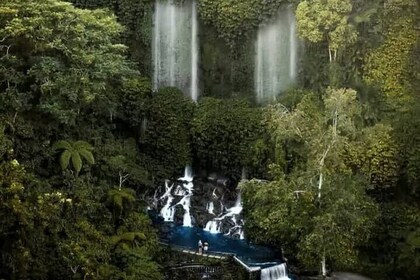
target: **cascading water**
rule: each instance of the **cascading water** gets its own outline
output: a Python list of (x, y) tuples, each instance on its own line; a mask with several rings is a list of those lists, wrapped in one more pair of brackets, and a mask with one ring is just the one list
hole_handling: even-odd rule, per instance
[(286, 264), (283, 263), (278, 265), (266, 268), (261, 270), (261, 280), (291, 280), (287, 276)]
[[(165, 222), (174, 222), (175, 215), (176, 211), (176, 206), (179, 205), (184, 209), (183, 226), (188, 227), (192, 227), (192, 219), (190, 211), (191, 203), (191, 198), (193, 195), (193, 182), (192, 171), (188, 165), (185, 169), (184, 176), (178, 179), (178, 184), (173, 183), (169, 188), (169, 181), (165, 181), (165, 193), (161, 196), (159, 200), (166, 201), (160, 212), (160, 214), (163, 218)], [(176, 197), (181, 197), (178, 203), (172, 205)], [(174, 186), (176, 187), (174, 191)]]
[[(201, 180), (193, 181), (192, 170), (187, 165), (183, 177), (179, 178), (171, 184), (167, 180), (165, 183), (165, 189), (164, 194), (161, 188), (157, 191), (163, 193), (156, 202), (156, 198), (153, 203), (156, 209), (160, 207), (160, 214), (165, 222), (172, 222), (187, 227), (191, 227), (195, 226), (204, 228), (202, 230), (215, 234), (220, 233), (237, 238), (244, 239), (243, 227), (244, 223), (242, 216), (243, 209), (240, 192), (235, 196), (237, 201), (225, 200), (225, 198), (231, 199), (231, 194), (227, 194), (227, 190), (224, 186), (223, 182), (217, 176), (210, 182), (203, 183)], [(182, 217), (180, 214), (179, 209), (182, 208)], [(197, 192), (198, 196), (194, 196), (194, 192)], [(229, 207), (224, 205), (232, 205)], [(243, 175), (244, 179), (247, 176)], [(155, 197), (158, 197), (156, 192)]]
[(240, 216), (243, 209), (241, 200), (241, 196), (240, 192), (239, 192), (234, 206), (230, 208), (226, 209), (226, 213), (223, 215), (224, 210), (223, 203), (221, 209), (221, 214), (217, 217), (207, 222), (206, 226), (205, 226), (204, 230), (214, 234), (218, 233), (222, 233), (222, 223), (226, 222), (225, 218), (230, 218), (230, 222), (231, 226), (226, 234), (230, 236), (237, 236), (241, 239), (245, 239), (242, 227), (243, 223), (242, 219), (237, 220)]
[(182, 181), (182, 183), (183, 191), (181, 195), (183, 196), (181, 200), (174, 206), (180, 205), (184, 208), (183, 225), (185, 227), (192, 227), (192, 220), (190, 211), (191, 205), (191, 198), (193, 195), (193, 188), (194, 186), (192, 182), (193, 180), (192, 171), (191, 167), (187, 166), (184, 172), (184, 176), (180, 178), (178, 178), (178, 181)]
[(286, 90), (295, 82), (297, 65), (297, 42), (295, 18), (291, 9), (289, 8), (280, 11), (275, 21), (269, 24), (260, 27), (258, 33), (255, 46), (256, 50), (255, 63), (255, 89), (258, 102), (271, 101), (275, 99), (278, 94)]
[(163, 217), (165, 222), (173, 222), (175, 213), (174, 209), (171, 204), (174, 199), (171, 192), (174, 185), (172, 184), (170, 188), (167, 180), (165, 183), (165, 190), (166, 190), (164, 194), (160, 199), (161, 200), (167, 199), (165, 204), (162, 208), (160, 212), (161, 216)]
[(152, 50), (154, 71), (153, 80), (153, 85), (155, 90), (161, 87), (171, 86), (179, 88), (186, 94), (190, 96), (192, 100), (197, 101), (198, 95), (198, 26), (196, 5), (195, 1), (188, 1), (178, 2), (175, 0), (157, 0), (155, 7)]
[(207, 210), (209, 214), (213, 214), (214, 216), (214, 204), (212, 201), (208, 203), (206, 207), (206, 211)]

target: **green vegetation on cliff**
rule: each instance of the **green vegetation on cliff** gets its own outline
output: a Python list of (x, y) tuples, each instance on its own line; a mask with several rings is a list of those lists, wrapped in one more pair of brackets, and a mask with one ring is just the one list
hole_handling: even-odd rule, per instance
[[(145, 214), (144, 197), (154, 192), (156, 184), (179, 173), (186, 164), (192, 164), (199, 169), (218, 170), (237, 180), (244, 166), (250, 178), (264, 179), (242, 183), (247, 237), (253, 241), (283, 248), (292, 265), (301, 269), (359, 271), (377, 279), (420, 279), (420, 219), (420, 130), (418, 1), (412, 0), (321, 0), (267, 1), (199, 0), (201, 100), (194, 104), (177, 88), (163, 88), (154, 93), (151, 84), (151, 49), (153, 0), (74, 0), (67, 2), (56, 0), (2, 0), (0, 7), (0, 279), (163, 279), (163, 268), (167, 263), (150, 220)], [(295, 9), (299, 35), (304, 45), (296, 88), (286, 93), (264, 108), (253, 102), (254, 41), (259, 25), (269, 21), (285, 4)]]

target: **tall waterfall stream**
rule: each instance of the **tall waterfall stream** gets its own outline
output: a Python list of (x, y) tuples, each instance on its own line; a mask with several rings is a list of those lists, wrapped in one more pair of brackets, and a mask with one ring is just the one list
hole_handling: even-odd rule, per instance
[(259, 29), (255, 45), (256, 50), (255, 59), (255, 76), (254, 78), (257, 101), (262, 102), (272, 101), (282, 92), (286, 90), (293, 85), (296, 79), (297, 71), (297, 63), (298, 43), (297, 39), (295, 18), (292, 10), (290, 8), (280, 11), (276, 19), (272, 22), (266, 25), (261, 25)]
[(155, 10), (153, 22), (153, 40), (152, 44), (153, 66), (153, 84), (154, 90), (163, 87), (171, 86), (179, 88), (193, 100), (197, 102), (198, 94), (198, 24), (196, 4), (195, 1), (185, 1), (179, 4), (174, 0), (158, 0), (155, 5)]

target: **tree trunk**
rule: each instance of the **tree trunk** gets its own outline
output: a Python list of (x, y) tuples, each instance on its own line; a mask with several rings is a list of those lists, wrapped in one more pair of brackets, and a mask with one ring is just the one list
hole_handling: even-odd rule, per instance
[(332, 51), (330, 47), (328, 47), (329, 57), (329, 61), (331, 64), (333, 60), (332, 55)]
[(319, 176), (318, 191), (318, 198), (320, 201), (321, 197), (321, 193), (323, 181), (323, 174), (321, 170)]

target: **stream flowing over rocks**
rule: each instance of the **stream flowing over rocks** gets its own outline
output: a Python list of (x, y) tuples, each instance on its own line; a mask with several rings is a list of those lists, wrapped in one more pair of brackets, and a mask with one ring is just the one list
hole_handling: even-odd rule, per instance
[(187, 227), (199, 227), (211, 233), (221, 233), (235, 238), (244, 239), (243, 227), (244, 223), (242, 215), (242, 205), (240, 192), (234, 187), (228, 185), (229, 180), (220, 176), (212, 175), (204, 179), (194, 179), (191, 170), (188, 166), (185, 170), (184, 176), (174, 181), (167, 180), (164, 185), (159, 187), (154, 196), (153, 206), (158, 211), (165, 222), (170, 222)]

